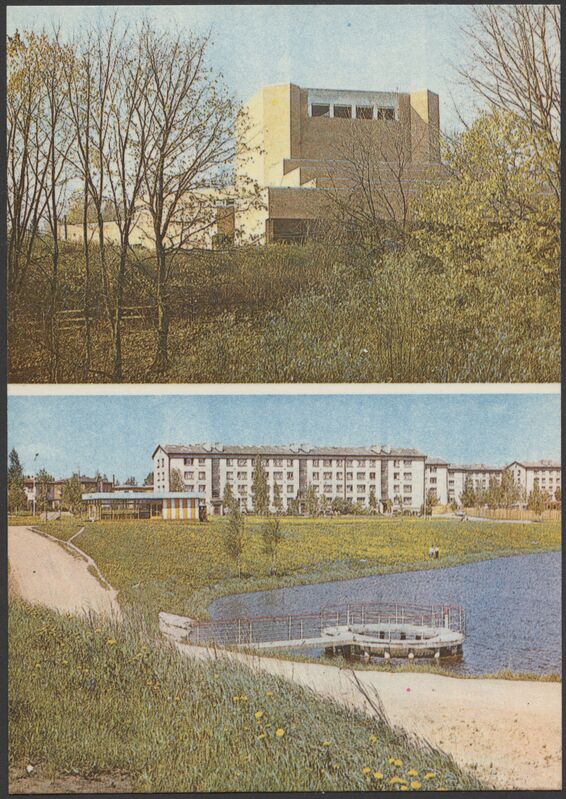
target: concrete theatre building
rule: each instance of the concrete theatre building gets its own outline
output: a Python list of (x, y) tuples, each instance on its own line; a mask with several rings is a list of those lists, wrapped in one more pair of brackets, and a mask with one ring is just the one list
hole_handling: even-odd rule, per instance
[[(390, 211), (399, 201), (401, 193), (414, 194), (420, 186), (441, 178), (439, 135), (439, 96), (426, 89), (409, 93), (384, 91), (342, 90), (307, 88), (289, 83), (260, 88), (244, 106), (236, 130), (238, 143), (233, 184), (221, 191), (205, 186), (186, 198), (186, 212), (181, 211), (170, 232), (173, 241), (187, 227), (184, 219), (200, 220), (190, 234), (194, 247), (211, 248), (232, 241), (239, 243), (262, 243), (304, 240), (329, 214), (329, 197), (352, 188), (352, 162), (345, 156), (354, 141), (370, 160), (375, 171), (371, 180), (388, 196), (386, 204)], [(154, 249), (153, 226), (144, 204), (140, 202), (137, 219), (130, 236), (131, 246)], [(60, 238), (82, 243), (83, 225), (67, 223), (66, 216), (61, 222)], [(109, 220), (104, 225), (104, 236), (110, 242), (119, 243), (120, 237), (117, 223)], [(98, 235), (97, 223), (89, 223), (89, 237), (95, 242)]]
[[(443, 506), (453, 501), (458, 502), (467, 482), (471, 480), (475, 489), (488, 488), (490, 476), (499, 479), (504, 467), (481, 465), (454, 465), (440, 459), (429, 457), (415, 449), (402, 449), (381, 445), (365, 447), (315, 447), (305, 444), (282, 446), (248, 446), (205, 443), (190, 445), (158, 445), (153, 453), (154, 492), (170, 492), (172, 471), (178, 470), (185, 490), (202, 496), (211, 514), (222, 514), (224, 489), (229, 485), (243, 508), (251, 511), (253, 507), (253, 477), (256, 458), (260, 457), (267, 476), (271, 502), (275, 484), (279, 486), (284, 511), (297, 500), (302, 507), (310, 485), (319, 498), (324, 497), (330, 502), (336, 498), (370, 507), (370, 497), (374, 496), (380, 510), (387, 499), (396, 507), (418, 513), (430, 491)], [(523, 469), (525, 485), (533, 485), (536, 478), (555, 491), (560, 485), (561, 464), (554, 461), (541, 461), (536, 463), (511, 464), (511, 470)]]
[(237, 200), (235, 206), (235, 228), (244, 240), (271, 242), (299, 240), (307, 236), (312, 225), (328, 215), (329, 192), (351, 189), (357, 178), (351, 159), (353, 142), (357, 147), (358, 157), (367, 156), (379, 174), (374, 175), (373, 184), (389, 194), (394, 203), (402, 185), (405, 192), (412, 193), (424, 182), (440, 177), (439, 114), (439, 96), (427, 90), (409, 93), (303, 88), (291, 83), (262, 87), (245, 106), (245, 131), (239, 135), (249, 152), (236, 165), (236, 197), (239, 176), (245, 175), (256, 182), (261, 191), (262, 207), (240, 211)]

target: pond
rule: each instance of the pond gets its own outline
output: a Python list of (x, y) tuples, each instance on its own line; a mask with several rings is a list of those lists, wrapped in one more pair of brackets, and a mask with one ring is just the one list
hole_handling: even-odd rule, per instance
[(327, 605), (384, 601), (415, 603), (459, 604), (466, 610), (466, 637), (463, 660), (453, 663), (445, 660), (446, 667), (460, 673), (479, 674), (508, 669), (518, 672), (554, 673), (561, 672), (561, 552), (546, 552), (521, 556), (506, 557), (453, 567), (373, 576), (356, 579), (243, 594), (217, 599), (209, 608), (211, 618), (232, 618), (263, 615), (281, 615), (319, 611)]

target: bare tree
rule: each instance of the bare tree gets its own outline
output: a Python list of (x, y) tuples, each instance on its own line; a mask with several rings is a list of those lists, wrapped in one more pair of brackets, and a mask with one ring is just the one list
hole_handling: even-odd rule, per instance
[(39, 87), (44, 99), (44, 113), (39, 120), (43, 130), (40, 156), (45, 165), (41, 167), (41, 174), (45, 171), (43, 186), (45, 198), (45, 219), (49, 236), (49, 248), (51, 252), (51, 268), (49, 278), (49, 304), (47, 317), (50, 360), (50, 380), (57, 383), (59, 379), (59, 333), (57, 312), (59, 308), (60, 296), (59, 274), (60, 269), (59, 222), (66, 199), (69, 177), (69, 168), (68, 156), (72, 141), (72, 133), (66, 123), (66, 114), (67, 95), (62, 91), (63, 75), (63, 64), (67, 57), (66, 48), (61, 44), (58, 31), (55, 31), (53, 38), (49, 40), (45, 33), (40, 37), (39, 46), (34, 50), (38, 63)]
[(155, 249), (155, 297), (157, 308), (157, 340), (153, 370), (160, 371), (168, 367), (168, 339), (170, 319), (170, 281), (178, 254), (198, 244), (199, 238), (215, 222), (214, 207), (216, 198), (227, 182), (227, 166), (232, 162), (235, 152), (235, 122), (237, 110), (234, 102), (215, 75), (205, 66), (208, 38), (182, 34), (157, 34), (146, 25), (142, 29), (140, 47), (146, 57), (145, 94), (137, 109), (137, 123), (140, 130), (144, 117), (147, 125), (143, 158), (144, 198), (150, 216)]
[(335, 151), (335, 157), (326, 175), (317, 180), (325, 192), (326, 211), (331, 223), (331, 232), (355, 242), (381, 250), (391, 247), (400, 247), (404, 245), (410, 220), (411, 204), (416, 185), (426, 176), (423, 172), (431, 169), (429, 165), (421, 165), (412, 161), (411, 145), (404, 130), (398, 125), (385, 122), (378, 125), (352, 120), (338, 141)]
[(117, 382), (122, 380), (122, 360), (121, 331), (127, 259), (130, 247), (130, 236), (140, 212), (141, 196), (144, 174), (143, 168), (150, 117), (136, 113), (146, 94), (149, 75), (145, 68), (145, 56), (142, 39), (133, 40), (129, 35), (121, 43), (117, 70), (109, 110), (109, 146), (106, 156), (106, 170), (116, 225), (119, 233), (119, 260), (114, 280), (114, 337), (113, 380)]
[(44, 188), (48, 170), (48, 162), (42, 157), (45, 133), (42, 127), (44, 97), (40, 89), (39, 64), (33, 52), (38, 43), (38, 37), (34, 34), (26, 35), (24, 39), (18, 33), (8, 38), (7, 113), (7, 208), (8, 230), (8, 290), (10, 299), (9, 312), (11, 321), (15, 318), (32, 258), (46, 202)]
[(495, 4), (474, 7), (472, 22), (463, 29), (471, 45), (469, 64), (460, 70), (460, 74), (482, 98), (495, 107), (515, 113), (525, 121), (531, 133), (531, 138), (536, 157), (543, 169), (549, 186), (560, 197), (560, 120), (561, 100), (560, 77), (560, 6), (552, 4)]

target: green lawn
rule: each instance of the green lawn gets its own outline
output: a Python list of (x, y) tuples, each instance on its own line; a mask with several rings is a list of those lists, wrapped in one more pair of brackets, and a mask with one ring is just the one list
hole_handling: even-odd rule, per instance
[(391, 728), (385, 720), (347, 709), (287, 681), (219, 660), (210, 665), (187, 660), (170, 647), (162, 646), (129, 619), (120, 627), (58, 614), (39, 606), (31, 607), (16, 598), (10, 601), (9, 678), (10, 767), (19, 769), (31, 763), (49, 775), (77, 773), (86, 777), (111, 773), (128, 774), (135, 792), (231, 791), (334, 791), (391, 790), (402, 786), (418, 790), (476, 790), (484, 787), (473, 775), (463, 773), (450, 757)]
[[(224, 520), (214, 518), (207, 522), (124, 522), (88, 523), (75, 543), (94, 558), (110, 583), (119, 590), (120, 601), (127, 606), (142, 607), (154, 623), (160, 610), (186, 615), (205, 616), (208, 604), (217, 596), (263, 589), (362, 576), (376, 573), (440, 567), (506, 555), (560, 549), (560, 522), (545, 522), (531, 525), (490, 522), (466, 522), (409, 518), (401, 519), (360, 517), (318, 518), (283, 517), (284, 538), (277, 559), (277, 575), (269, 577), (269, 558), (263, 553), (258, 517), (247, 517), (249, 536), (243, 559), (243, 576), (238, 580), (234, 563), (229, 560), (221, 544)], [(42, 524), (42, 529), (66, 539), (73, 532), (67, 521)], [(440, 548), (440, 560), (430, 561), (427, 554), (431, 542)]]

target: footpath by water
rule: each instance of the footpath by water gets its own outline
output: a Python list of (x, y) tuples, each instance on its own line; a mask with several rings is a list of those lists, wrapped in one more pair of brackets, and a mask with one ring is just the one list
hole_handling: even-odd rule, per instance
[(263, 615), (281, 615), (319, 611), (327, 605), (377, 601), (387, 601), (426, 604), (459, 604), (466, 610), (466, 637), (463, 660), (455, 663), (446, 662), (446, 667), (458, 673), (479, 674), (508, 669), (518, 672), (534, 672), (542, 674), (561, 672), (561, 552), (546, 552), (522, 556), (506, 557), (453, 567), (373, 576), (356, 579), (244, 594), (221, 598), (212, 603), (209, 609), (211, 618), (232, 618)]

